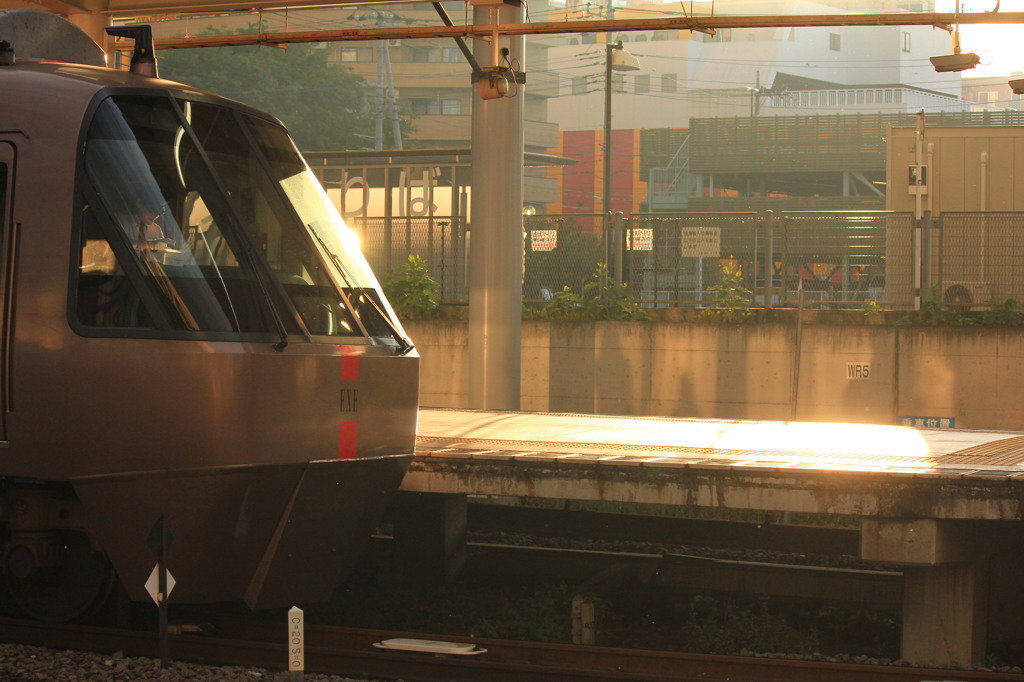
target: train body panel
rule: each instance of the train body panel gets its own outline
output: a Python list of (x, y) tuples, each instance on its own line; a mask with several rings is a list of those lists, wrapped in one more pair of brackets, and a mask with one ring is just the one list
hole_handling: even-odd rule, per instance
[(148, 599), (145, 585), (156, 562), (151, 540), (155, 518), (163, 522), (173, 539), (166, 562), (177, 583), (175, 600), (186, 604), (241, 600), (254, 609), (285, 607), (328, 600), (340, 576), (350, 570), (404, 473), (407, 463), (398, 457), (255, 466), (89, 477), (74, 481), (75, 489), (88, 511), (129, 595), (138, 602)]
[[(344, 571), (398, 485), (413, 451), (416, 431), (419, 359), (355, 242), (278, 121), (260, 112), (182, 85), (99, 67), (6, 59), (0, 51), (0, 374), (0, 518), (5, 534), (0, 572), (20, 605), (36, 616), (56, 621), (83, 614), (109, 587), (97, 550), (103, 550), (134, 599), (146, 599), (143, 583), (154, 558), (147, 554), (147, 535), (159, 520), (176, 537), (169, 567), (179, 580), (178, 600), (196, 602), (242, 599), (255, 608), (323, 600)], [(86, 584), (72, 595), (59, 589), (74, 582)]]
[[(355, 346), (290, 346), (279, 353), (265, 345), (212, 342), (197, 344), (179, 341), (104, 339), (80, 339), (66, 347), (48, 348), (35, 344), (15, 345), (14, 399), (16, 408), (8, 414), (8, 447), (0, 456), (0, 475), (37, 477), (49, 480), (154, 469), (267, 463), (410, 454), (416, 427), (417, 358), (357, 354), (370, 348)], [(344, 377), (342, 366), (358, 367), (356, 378)]]

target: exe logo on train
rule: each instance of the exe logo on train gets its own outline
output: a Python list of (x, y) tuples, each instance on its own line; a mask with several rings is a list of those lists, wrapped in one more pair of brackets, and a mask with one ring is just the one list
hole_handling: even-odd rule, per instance
[(358, 412), (358, 389), (352, 389), (344, 388), (340, 390), (340, 399), (339, 403), (340, 407), (340, 412)]
[[(359, 382), (360, 366), (360, 356), (346, 354), (351, 349), (340, 344), (337, 348), (343, 353), (340, 357), (340, 380), (350, 386), (355, 382)], [(358, 411), (358, 388), (346, 387), (340, 389), (339, 411), (343, 413), (354, 413)]]

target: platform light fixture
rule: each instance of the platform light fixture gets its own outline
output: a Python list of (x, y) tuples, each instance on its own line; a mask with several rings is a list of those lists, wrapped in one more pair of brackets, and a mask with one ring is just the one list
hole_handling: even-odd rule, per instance
[(936, 72), (957, 72), (975, 68), (980, 62), (980, 56), (975, 53), (962, 53), (960, 43), (960, 35), (958, 30), (954, 30), (953, 35), (953, 54), (930, 57), (930, 60), (934, 67)]
[(980, 56), (975, 53), (963, 53), (961, 49), (958, 17), (960, 10), (960, 0), (957, 0), (955, 9), (957, 20), (951, 33), (953, 42), (953, 54), (931, 57), (930, 60), (936, 72), (958, 72), (974, 68), (980, 63)]
[(930, 58), (936, 72), (957, 72), (975, 68), (980, 62), (980, 56), (975, 53), (963, 53), (958, 51), (950, 55), (935, 56)]

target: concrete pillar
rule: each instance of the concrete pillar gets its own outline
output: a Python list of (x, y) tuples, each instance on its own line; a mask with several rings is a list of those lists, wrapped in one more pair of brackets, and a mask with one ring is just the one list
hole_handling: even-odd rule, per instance
[(415, 578), (440, 584), (453, 582), (462, 569), (466, 560), (467, 496), (460, 494), (444, 494), (399, 492), (393, 503), (393, 537), (400, 555), (413, 558)]
[(987, 633), (988, 654), (994, 656), (996, 660), (1004, 660), (1004, 652), (1011, 654), (1024, 650), (1024, 583), (1021, 579), (1020, 568), (1024, 563), (1024, 522), (1014, 522), (1009, 524), (1001, 523), (995, 546), (989, 557)]
[(910, 662), (927, 665), (964, 667), (983, 663), (986, 649), (987, 566), (984, 562), (941, 566), (904, 566), (904, 596), (902, 626), (901, 657)]
[(861, 526), (861, 557), (866, 560), (898, 564), (902, 566), (904, 581), (901, 658), (916, 664), (935, 666), (965, 666), (982, 663), (986, 652), (987, 599), (988, 587), (984, 527), (976, 524), (928, 519), (911, 520), (864, 519)]
[[(469, 266), (468, 407), (481, 409), (518, 410), (520, 406), (523, 243), (522, 195), (524, 155), (523, 116), (525, 84), (510, 84), (510, 96), (485, 100), (474, 94), (472, 118), (472, 181)], [(498, 66), (495, 54), (502, 45), (509, 49), (508, 59), (524, 70), (523, 35), (501, 38), (497, 46), (477, 40), (474, 54), (483, 68)], [(503, 6), (498, 12), (501, 23), (522, 22), (522, 7)], [(474, 8), (474, 23), (485, 26), (491, 22), (490, 8), (478, 6)]]

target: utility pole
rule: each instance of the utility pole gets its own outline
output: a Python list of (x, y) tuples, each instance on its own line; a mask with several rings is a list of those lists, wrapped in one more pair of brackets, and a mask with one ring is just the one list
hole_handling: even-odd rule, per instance
[[(612, 182), (613, 168), (612, 159), (613, 155), (612, 136), (612, 96), (613, 84), (612, 79), (613, 71), (634, 71), (640, 69), (639, 61), (634, 56), (624, 49), (621, 40), (616, 43), (606, 43), (605, 78), (603, 169), (602, 206), (604, 225), (605, 263), (621, 263), (621, 231), (613, 227), (612, 210), (612, 199), (613, 187)], [(622, 275), (618, 268), (612, 275), (620, 279)]]
[[(385, 116), (392, 119), (393, 149), (403, 150), (399, 116), (389, 49), (389, 39), (378, 39), (376, 52), (377, 64), (375, 131), (374, 149), (379, 150), (383, 149), (383, 124)], [(372, 22), (376, 28), (382, 28), (389, 23), (410, 23), (397, 14), (388, 10), (367, 9), (352, 13), (347, 18), (363, 24)]]

